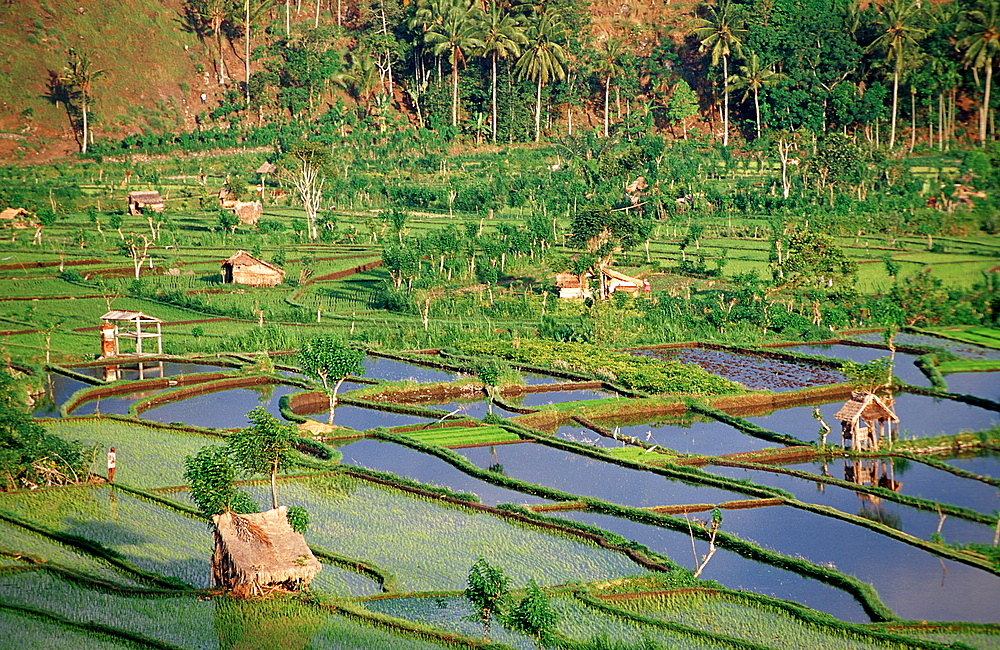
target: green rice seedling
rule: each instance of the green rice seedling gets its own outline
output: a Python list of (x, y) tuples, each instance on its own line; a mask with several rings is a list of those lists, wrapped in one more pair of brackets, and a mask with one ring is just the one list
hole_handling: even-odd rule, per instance
[[(331, 615), (311, 639), (311, 648), (351, 648), (357, 650), (383, 650), (388, 647), (397, 650), (441, 650), (443, 644), (418, 639), (377, 626), (367, 625), (354, 618), (341, 615)], [(464, 644), (456, 644), (451, 647), (468, 647)]]
[[(182, 647), (214, 647), (217, 639), (213, 623), (213, 603), (190, 594), (173, 597), (158, 597), (132, 596), (89, 587), (79, 582), (69, 582), (42, 571), (0, 576), (0, 603), (43, 610), (82, 624), (91, 622), (142, 635)], [(70, 647), (91, 647), (86, 644)]]
[(12, 648), (30, 648), (35, 647), (58, 648), (86, 648), (90, 650), (122, 650), (134, 648), (133, 644), (120, 639), (114, 639), (99, 633), (66, 626), (54, 621), (4, 607), (0, 603), (0, 629), (4, 630), (3, 638), (4, 646)]
[[(115, 446), (117, 456), (116, 481), (146, 489), (185, 485), (183, 461), (186, 456), (194, 454), (205, 445), (221, 440), (185, 430), (108, 418), (69, 418), (47, 422), (46, 427), (48, 431), (67, 440), (78, 440), (87, 445), (98, 445), (104, 448)], [(105, 474), (104, 467), (95, 467), (94, 471), (101, 475)]]
[[(474, 638), (482, 636), (482, 624), (472, 619), (473, 609), (468, 600), (462, 596), (448, 595), (429, 595), (431, 596), (411, 597), (381, 598), (368, 600), (361, 603), (369, 610), (419, 623)], [(521, 634), (512, 633), (497, 623), (490, 626), (490, 640), (494, 642), (520, 648), (532, 648), (531, 640)]]
[(212, 540), (204, 521), (185, 516), (111, 488), (98, 489), (50, 490), (42, 492), (22, 492), (3, 495), (0, 506), (18, 516), (60, 531), (85, 538), (119, 553), (129, 562), (141, 569), (177, 578), (192, 586), (207, 587), (209, 575), (208, 567), (212, 549)]
[(310, 584), (311, 590), (339, 597), (350, 597), (369, 596), (381, 592), (380, 586), (372, 579), (349, 570), (330, 564), (324, 564), (321, 570), (313, 579)]
[(517, 441), (521, 439), (518, 435), (500, 427), (492, 426), (488, 427), (451, 427), (420, 429), (405, 432), (407, 436), (414, 438), (424, 443), (449, 447), (464, 445), (486, 445)]
[(465, 588), (468, 569), (480, 556), (501, 565), (516, 585), (533, 578), (544, 584), (559, 584), (581, 580), (610, 579), (635, 572), (636, 566), (625, 556), (581, 540), (547, 532), (543, 529), (514, 524), (488, 513), (452, 506), (385, 487), (342, 477), (307, 477), (283, 484), (283, 497), (289, 504), (305, 506), (312, 517), (306, 540), (333, 552), (371, 562), (395, 574), (400, 590), (456, 590)]

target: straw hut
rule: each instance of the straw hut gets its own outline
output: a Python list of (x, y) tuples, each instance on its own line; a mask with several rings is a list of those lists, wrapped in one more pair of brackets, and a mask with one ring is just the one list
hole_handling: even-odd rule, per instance
[(845, 447), (849, 438), (851, 450), (878, 449), (880, 438), (891, 436), (891, 426), (894, 422), (898, 425), (899, 420), (893, 410), (893, 401), (891, 397), (882, 398), (872, 393), (861, 391), (854, 391), (851, 397), (834, 416), (842, 424), (842, 440)]
[(136, 191), (128, 194), (128, 213), (131, 215), (138, 215), (142, 214), (147, 210), (152, 210), (159, 213), (163, 211), (165, 207), (165, 201), (158, 191)]
[(237, 201), (232, 208), (241, 223), (252, 226), (256, 226), (263, 213), (262, 204), (260, 201), (253, 201), (249, 202)]
[(238, 250), (234, 255), (222, 262), (221, 268), (222, 282), (242, 284), (253, 286), (276, 286), (283, 281), (285, 272), (277, 267), (256, 258), (242, 250)]
[(633, 296), (637, 295), (642, 291), (644, 284), (643, 280), (626, 275), (609, 268), (603, 268), (601, 271), (601, 296), (606, 299), (613, 293), (617, 291), (622, 291), (632, 294)]
[(302, 534), (293, 530), (287, 519), (287, 508), (282, 506), (265, 512), (244, 515), (227, 512), (213, 516), (215, 545), (212, 561), (212, 585), (226, 588), (236, 597), (260, 596), (277, 590), (298, 590), (306, 587), (322, 567), (308, 547)]
[(29, 229), (36, 228), (40, 225), (32, 216), (31, 212), (23, 208), (16, 208), (10, 207), (0, 212), (0, 223), (7, 227), (14, 229)]
[(592, 294), (590, 290), (588, 281), (589, 273), (578, 275), (568, 271), (556, 274), (556, 287), (559, 289), (559, 298), (576, 299), (590, 298)]

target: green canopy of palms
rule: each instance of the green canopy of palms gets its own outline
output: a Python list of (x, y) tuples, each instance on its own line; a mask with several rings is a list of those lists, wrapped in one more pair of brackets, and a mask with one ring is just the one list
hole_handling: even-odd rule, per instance
[(567, 71), (567, 54), (563, 43), (568, 29), (559, 17), (550, 13), (543, 13), (530, 24), (526, 35), (528, 43), (515, 65), (515, 71), (519, 78), (531, 80), (536, 83), (535, 142), (540, 141), (541, 109), (541, 89), (551, 81), (564, 79)]
[(477, 35), (477, 27), (481, 10), (473, 7), (471, 2), (464, 0), (457, 0), (440, 8), (444, 10), (440, 22), (433, 21), (424, 35), (424, 39), (435, 55), (441, 56), (447, 54), (451, 65), (452, 89), (452, 126), (458, 126), (459, 103), (458, 96), (459, 69), (465, 62), (467, 50), (482, 49), (483, 43)]
[(977, 69), (983, 69), (985, 73), (984, 97), (980, 111), (980, 142), (985, 145), (988, 112), (991, 92), (992, 72), (997, 55), (1000, 54), (1000, 0), (983, 0), (977, 9), (968, 11), (959, 26), (962, 37), (958, 44), (964, 53), (965, 64)]
[(880, 36), (869, 46), (869, 50), (885, 50), (887, 61), (894, 61), (893, 84), (893, 93), (889, 147), (893, 147), (895, 143), (898, 108), (898, 87), (904, 61), (912, 55), (925, 31), (916, 26), (923, 15), (920, 0), (888, 0), (877, 15), (877, 23), (882, 29)]
[(706, 5), (704, 18), (698, 18), (695, 24), (694, 33), (700, 43), (700, 51), (710, 51), (712, 66), (718, 65), (721, 59), (723, 67), (724, 102), (723, 111), (723, 144), (728, 147), (729, 125), (729, 96), (726, 81), (729, 77), (728, 66), (729, 57), (733, 54), (741, 55), (742, 49), (742, 42), (748, 31), (742, 27), (740, 16), (729, 0), (720, 0), (717, 5)]
[(624, 44), (621, 39), (609, 38), (603, 41), (603, 46), (599, 51), (595, 67), (595, 71), (600, 78), (604, 91), (604, 137), (609, 137), (609, 104), (610, 90), (613, 80), (624, 72), (621, 62)]
[(757, 52), (752, 52), (744, 65), (740, 65), (736, 73), (727, 80), (732, 90), (745, 90), (742, 98), (744, 102), (752, 96), (754, 103), (756, 123), (756, 137), (761, 137), (761, 122), (759, 98), (760, 89), (772, 86), (785, 79), (786, 75), (776, 72), (769, 66), (761, 65)]
[(520, 55), (522, 46), (527, 44), (527, 38), (519, 20), (504, 8), (495, 0), (487, 11), (481, 14), (476, 33), (483, 46), (478, 51), (479, 55), (490, 60), (491, 68), (491, 118), (492, 140), (495, 144), (497, 137), (497, 63), (498, 59), (515, 58)]

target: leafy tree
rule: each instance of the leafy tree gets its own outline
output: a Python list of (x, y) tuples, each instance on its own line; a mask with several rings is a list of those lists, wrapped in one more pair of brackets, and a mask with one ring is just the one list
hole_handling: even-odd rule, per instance
[(329, 401), (329, 414), (328, 423), (333, 424), (337, 398), (337, 392), (344, 381), (351, 375), (362, 375), (365, 370), (362, 361), (365, 355), (364, 351), (351, 348), (341, 341), (327, 336), (319, 336), (307, 341), (302, 347), (297, 356), (297, 361), (305, 374), (321, 381)]
[(536, 84), (535, 127), (534, 142), (540, 141), (541, 117), (541, 102), (542, 88), (552, 81), (565, 79), (567, 71), (567, 54), (564, 44), (567, 28), (558, 15), (545, 11), (529, 25), (526, 35), (528, 42), (513, 68), (519, 78), (533, 80)]
[(640, 244), (648, 238), (653, 226), (652, 222), (641, 209), (608, 209), (597, 206), (590, 206), (579, 209), (572, 219), (569, 241), (574, 246), (585, 249), (589, 253), (596, 256), (596, 266), (600, 269), (610, 263), (615, 252), (631, 248)]
[(728, 82), (734, 90), (744, 89), (743, 102), (752, 94), (754, 103), (756, 128), (756, 137), (761, 138), (761, 120), (759, 96), (760, 90), (775, 84), (784, 79), (785, 75), (776, 72), (769, 66), (761, 65), (758, 53), (753, 52), (744, 65), (739, 66), (737, 74), (729, 78)]
[(138, 234), (130, 234), (124, 236), (119, 245), (119, 252), (131, 258), (133, 263), (134, 273), (135, 280), (139, 279), (142, 266), (149, 257), (149, 250), (154, 242), (144, 235)]
[(491, 68), (491, 120), (492, 142), (496, 144), (497, 134), (497, 63), (499, 59), (515, 58), (520, 55), (522, 46), (527, 45), (527, 38), (519, 21), (498, 1), (493, 1), (488, 10), (481, 15), (477, 28), (479, 41), (483, 44), (478, 50), (479, 55), (489, 59)]
[(214, 36), (216, 44), (217, 61), (216, 65), (217, 79), (220, 85), (227, 84), (228, 76), (223, 55), (222, 39), (225, 31), (225, 26), (231, 23), (238, 12), (238, 4), (233, 0), (188, 0), (189, 15), (196, 21), (196, 25), (199, 36)]
[(307, 216), (308, 233), (310, 241), (315, 243), (318, 237), (317, 224), (317, 214), (320, 208), (322, 197), (322, 191), (325, 180), (323, 171), (329, 162), (329, 150), (325, 145), (301, 141), (291, 147), (283, 162), (282, 175), (292, 183), (298, 192)]
[(604, 138), (609, 137), (609, 103), (611, 86), (615, 78), (623, 74), (622, 59), (624, 43), (621, 39), (608, 38), (603, 41), (603, 47), (598, 51), (595, 72), (600, 78), (604, 93)]
[(841, 369), (848, 378), (853, 387), (859, 390), (873, 394), (882, 389), (891, 386), (892, 380), (892, 360), (888, 357), (883, 357), (867, 363), (859, 363), (851, 361), (845, 361)]
[(483, 636), (484, 640), (489, 640), (489, 630), (492, 616), (500, 614), (509, 597), (509, 580), (501, 568), (490, 565), (484, 558), (480, 557), (469, 570), (467, 586), (464, 592), (465, 598), (475, 607), (475, 612), (471, 619), (482, 623), (484, 631)]
[(977, 7), (967, 12), (959, 27), (960, 31), (963, 35), (958, 45), (964, 52), (964, 62), (976, 69), (984, 69), (985, 75), (984, 96), (980, 111), (979, 129), (981, 145), (985, 145), (987, 126), (987, 118), (990, 108), (991, 85), (994, 62), (1000, 51), (1000, 0), (983, 0)]
[(788, 242), (788, 251), (781, 268), (787, 286), (831, 288), (839, 286), (853, 284), (857, 271), (857, 264), (847, 256), (837, 244), (832, 236), (822, 233), (804, 231), (790, 235)]
[(543, 648), (548, 638), (554, 630), (558, 620), (558, 614), (553, 608), (549, 600), (532, 578), (526, 589), (525, 597), (514, 606), (501, 620), (504, 626), (516, 632), (530, 637), (534, 639), (539, 648)]
[(741, 55), (742, 44), (747, 32), (742, 26), (742, 20), (730, 0), (719, 0), (718, 5), (705, 5), (705, 17), (697, 19), (694, 33), (700, 42), (701, 51), (710, 50), (712, 66), (716, 66), (721, 58), (723, 69), (724, 102), (723, 107), (723, 146), (729, 146), (729, 88), (728, 84), (729, 74), (728, 67), (729, 57), (734, 53)]
[(447, 54), (451, 65), (452, 99), (451, 125), (455, 128), (458, 124), (459, 106), (459, 68), (464, 65), (467, 51), (485, 48), (485, 43), (480, 39), (478, 27), (480, 10), (472, 6), (473, 0), (452, 0), (443, 7), (444, 11), (430, 27), (424, 35), (425, 42), (431, 46), (431, 51), (438, 56)]
[(686, 81), (679, 79), (676, 84), (666, 104), (667, 119), (673, 122), (682, 124), (683, 139), (687, 140), (687, 119), (698, 115), (698, 96)]
[(90, 59), (86, 54), (77, 52), (74, 48), (69, 48), (70, 59), (62, 75), (64, 82), (71, 90), (72, 94), (80, 99), (80, 111), (82, 130), (81, 152), (86, 153), (88, 149), (88, 144), (92, 138), (89, 127), (89, 103), (92, 97), (92, 83), (99, 77), (104, 75), (106, 71), (99, 69), (94, 69)]
[(218, 219), (219, 226), (224, 230), (228, 230), (231, 234), (235, 234), (236, 229), (239, 225), (240, 221), (237, 215), (233, 211), (225, 209), (220, 209)]
[(205, 446), (194, 455), (185, 457), (184, 463), (185, 469), (184, 476), (189, 485), (192, 498), (202, 513), (207, 518), (225, 512), (234, 512), (242, 514), (259, 512), (259, 507), (249, 495), (235, 488), (237, 470), (226, 446)]
[(893, 80), (892, 110), (889, 148), (894, 147), (896, 135), (896, 126), (898, 110), (898, 92), (899, 82), (905, 59), (911, 56), (918, 45), (918, 38), (924, 34), (925, 30), (918, 28), (917, 24), (922, 15), (921, 0), (888, 0), (881, 8), (877, 16), (877, 22), (882, 31), (881, 35), (871, 44), (870, 49), (885, 49), (887, 61), (894, 61)]
[(278, 473), (289, 466), (294, 442), (299, 438), (294, 426), (281, 422), (275, 418), (262, 406), (257, 406), (246, 415), (253, 426), (239, 430), (227, 437), (227, 446), (235, 464), (248, 475), (259, 474), (270, 474), (272, 498), (272, 507), (277, 509), (276, 478)]

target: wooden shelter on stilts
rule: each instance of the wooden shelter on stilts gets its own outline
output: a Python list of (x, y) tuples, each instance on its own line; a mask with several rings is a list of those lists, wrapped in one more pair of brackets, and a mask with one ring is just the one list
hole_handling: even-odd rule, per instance
[(212, 561), (212, 585), (226, 588), (233, 596), (243, 598), (263, 595), (280, 590), (291, 591), (304, 589), (322, 567), (308, 547), (302, 534), (293, 530), (287, 519), (287, 507), (281, 506), (261, 513), (239, 514), (228, 512), (213, 516), (215, 545)]
[(893, 436), (892, 425), (898, 425), (899, 420), (893, 409), (893, 399), (889, 397), (882, 398), (872, 393), (863, 391), (854, 391), (851, 397), (834, 416), (842, 424), (842, 443), (846, 448), (850, 439), (850, 447), (852, 451), (869, 450), (877, 450), (882, 439), (889, 439)]

